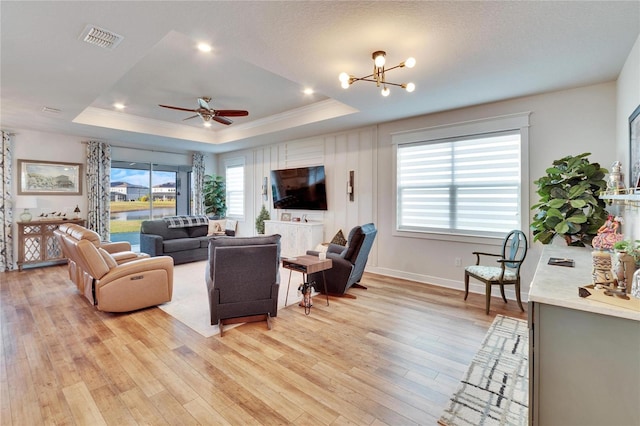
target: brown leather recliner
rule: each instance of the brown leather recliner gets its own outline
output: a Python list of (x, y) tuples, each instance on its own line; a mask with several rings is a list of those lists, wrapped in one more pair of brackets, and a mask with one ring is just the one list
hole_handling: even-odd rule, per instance
[[(93, 231), (81, 227), (70, 232), (67, 228), (54, 231), (64, 253), (74, 265), (69, 271), (71, 279), (75, 282), (79, 290), (98, 310), (110, 312), (126, 312), (157, 305), (171, 300), (173, 287), (173, 259), (167, 256), (132, 258), (118, 265), (115, 256), (96, 243)], [(129, 253), (124, 257), (131, 257)]]
[[(149, 257), (147, 253), (136, 253), (131, 250), (131, 245), (128, 241), (116, 242), (102, 241), (98, 233), (75, 223), (64, 223), (57, 228), (59, 232), (68, 234), (77, 240), (84, 239), (89, 241), (97, 247), (105, 250), (112, 255), (118, 264)], [(67, 252), (66, 246), (61, 239), (61, 235), (57, 235), (55, 230), (54, 232), (64, 256), (68, 259), (68, 270), (70, 279), (76, 284), (80, 292), (84, 294), (84, 281), (83, 272)]]

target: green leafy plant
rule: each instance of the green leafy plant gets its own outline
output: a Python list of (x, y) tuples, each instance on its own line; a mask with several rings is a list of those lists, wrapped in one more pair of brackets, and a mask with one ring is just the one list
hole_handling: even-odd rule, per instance
[(205, 212), (221, 218), (225, 216), (227, 208), (226, 203), (226, 186), (222, 176), (212, 175), (205, 175), (203, 191), (204, 193), (204, 198)]
[(270, 215), (264, 205), (262, 205), (261, 211), (260, 211), (255, 223), (258, 234), (264, 234), (265, 230), (265, 226), (264, 221), (270, 219)]
[(563, 237), (569, 246), (581, 246), (590, 245), (599, 228), (604, 224), (608, 215), (605, 202), (599, 198), (599, 194), (606, 189), (606, 182), (604, 178), (608, 170), (603, 168), (597, 163), (591, 163), (587, 158), (591, 153), (585, 153), (575, 156), (567, 156), (553, 162), (553, 166), (545, 170), (547, 174), (534, 182), (538, 187), (537, 192), (541, 200), (530, 208), (534, 210), (538, 210), (530, 227), (533, 231), (534, 241), (539, 241), (544, 244), (550, 243), (557, 234)]
[(624, 252), (633, 257), (637, 265), (640, 261), (640, 240), (630, 241), (632, 240), (623, 240), (617, 242), (613, 244), (613, 249), (618, 252)]

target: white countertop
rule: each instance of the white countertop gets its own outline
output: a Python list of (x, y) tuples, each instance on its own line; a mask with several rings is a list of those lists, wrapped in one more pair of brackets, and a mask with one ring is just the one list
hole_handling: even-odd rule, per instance
[[(530, 287), (528, 299), (531, 302), (541, 303), (623, 318), (640, 321), (640, 312), (579, 297), (577, 287), (585, 285), (592, 284), (592, 265), (591, 248), (545, 245)], [(550, 257), (575, 259), (575, 267), (568, 267), (547, 265)]]

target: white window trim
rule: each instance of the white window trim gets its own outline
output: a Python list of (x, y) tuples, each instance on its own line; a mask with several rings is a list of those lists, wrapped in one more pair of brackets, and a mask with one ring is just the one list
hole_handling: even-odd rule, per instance
[(224, 159), (225, 181), (226, 179), (226, 172), (227, 168), (231, 167), (235, 167), (242, 166), (244, 175), (243, 178), (244, 183), (243, 192), (243, 211), (242, 215), (229, 215), (229, 209), (227, 203), (227, 217), (242, 221), (244, 220), (246, 215), (247, 197), (246, 185), (247, 177), (247, 170), (244, 157), (235, 157), (235, 158)]
[(441, 233), (434, 231), (412, 231), (398, 230), (397, 221), (397, 202), (398, 197), (397, 188), (397, 153), (398, 145), (403, 144), (475, 135), (480, 134), (514, 130), (519, 130), (521, 138), (521, 195), (522, 199), (520, 210), (522, 227), (527, 227), (522, 231), (528, 234), (529, 212), (529, 129), (531, 112), (522, 112), (508, 115), (442, 125), (419, 129), (391, 133), (393, 147), (392, 152), (392, 192), (394, 210), (393, 214), (392, 235), (398, 237), (428, 239), (481, 244), (498, 245), (502, 244), (503, 238), (471, 235), (460, 233)]

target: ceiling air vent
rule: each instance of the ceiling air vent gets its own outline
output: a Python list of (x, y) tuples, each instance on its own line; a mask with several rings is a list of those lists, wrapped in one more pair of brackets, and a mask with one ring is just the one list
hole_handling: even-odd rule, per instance
[(110, 31), (91, 25), (87, 25), (81, 34), (80, 39), (88, 43), (107, 49), (114, 49), (123, 39), (123, 37)]

